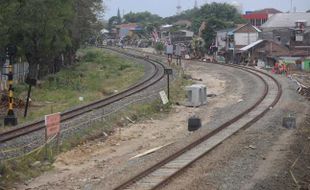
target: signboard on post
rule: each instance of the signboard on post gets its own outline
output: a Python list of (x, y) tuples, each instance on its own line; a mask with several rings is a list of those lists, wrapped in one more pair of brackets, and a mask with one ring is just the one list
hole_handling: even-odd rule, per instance
[(60, 125), (61, 117), (60, 113), (56, 113), (54, 114), (46, 115), (45, 118), (46, 133), (46, 137), (49, 138), (55, 135), (59, 134), (60, 130)]
[(173, 70), (171, 69), (164, 69), (165, 74), (170, 75), (174, 74), (173, 73)]
[(166, 95), (165, 91), (160, 91), (159, 93), (162, 101), (164, 105), (168, 103), (169, 101)]

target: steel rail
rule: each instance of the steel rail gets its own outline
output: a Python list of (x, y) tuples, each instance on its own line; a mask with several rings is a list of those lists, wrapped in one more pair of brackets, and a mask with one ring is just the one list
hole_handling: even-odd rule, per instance
[[(109, 105), (122, 99), (138, 93), (155, 84), (163, 78), (164, 74), (163, 69), (166, 67), (161, 63), (156, 61), (148, 60), (143, 58), (143, 60), (151, 64), (155, 70), (150, 77), (135, 85), (117, 94), (111, 96), (91, 103), (83, 106), (78, 107), (74, 109), (61, 113), (61, 122), (64, 122), (81, 115), (92, 111), (99, 108)], [(5, 132), (0, 133), (0, 144), (34, 132), (39, 131), (45, 128), (44, 120), (40, 120), (35, 122), (25, 125), (21, 127), (9, 130)], [(138, 59), (142, 59), (142, 56), (137, 56), (122, 52), (116, 49), (106, 48), (107, 49), (114, 51), (121, 54)]]
[[(244, 117), (247, 114), (256, 108), (266, 97), (268, 93), (269, 89), (268, 85), (265, 79), (258, 74), (254, 72), (260, 73), (272, 79), (277, 86), (277, 96), (269, 106), (262, 112), (243, 126), (239, 130), (247, 128), (256, 122), (260, 119), (272, 108), (278, 103), (282, 95), (282, 88), (280, 83), (272, 76), (264, 72), (254, 69), (246, 67), (239, 66), (227, 64), (222, 64), (222, 65), (231, 67), (243, 70), (252, 74), (256, 76), (262, 80), (264, 84), (264, 91), (262, 95), (256, 103), (246, 110), (237, 116), (223, 124), (221, 126), (207, 134), (203, 137), (197, 140), (183, 148), (179, 150), (175, 153), (169, 156), (161, 161), (150, 167), (126, 181), (114, 188), (114, 190), (129, 189), (131, 185), (132, 185), (144, 177), (155, 171), (166, 164), (177, 158), (186, 152), (192, 149), (203, 142), (227, 128), (232, 124)], [(165, 179), (164, 179), (157, 185), (150, 189), (154, 189), (160, 186), (165, 182), (175, 176), (201, 157), (201, 156), (191, 161), (191, 162), (183, 168), (177, 171), (172, 175)], [(202, 156), (208, 153), (209, 151), (203, 154)], [(212, 149), (216, 147), (215, 145)]]

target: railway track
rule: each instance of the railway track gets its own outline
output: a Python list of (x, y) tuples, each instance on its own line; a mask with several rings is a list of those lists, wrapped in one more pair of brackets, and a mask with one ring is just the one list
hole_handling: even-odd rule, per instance
[(264, 84), (264, 90), (257, 102), (234, 118), (226, 122), (203, 137), (190, 144), (156, 164), (131, 178), (114, 188), (114, 190), (119, 190), (123, 189), (130, 190), (146, 190), (155, 189), (162, 186), (193, 163), (200, 158), (205, 155), (224, 141), (231, 136), (241, 130), (249, 127), (260, 119), (278, 103), (282, 95), (282, 88), (279, 82), (272, 76), (262, 71), (247, 67), (227, 64), (223, 64), (226, 66), (233, 67), (251, 73), (261, 80)]
[[(153, 71), (151, 75), (144, 80), (137, 84), (132, 86), (129, 88), (117, 94), (110, 96), (110, 97), (93, 102), (87, 105), (81, 106), (77, 108), (61, 113), (61, 122), (64, 122), (84, 114), (92, 111), (106, 106), (118, 101), (122, 99), (138, 93), (150, 87), (160, 81), (164, 76), (164, 70), (165, 66), (161, 63), (157, 61), (151, 60), (147, 60), (143, 57), (122, 52), (116, 49), (106, 48), (112, 51), (131, 57), (138, 59), (142, 59), (152, 65)], [(43, 119), (38, 121), (16, 128), (0, 133), (0, 143), (4, 143), (6, 142), (32, 133), (38, 131), (45, 129), (44, 121)]]

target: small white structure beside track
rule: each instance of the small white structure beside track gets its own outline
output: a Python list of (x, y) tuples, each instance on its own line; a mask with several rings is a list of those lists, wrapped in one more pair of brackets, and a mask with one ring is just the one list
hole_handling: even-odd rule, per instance
[(185, 88), (187, 95), (187, 100), (185, 104), (186, 106), (193, 107), (198, 107), (206, 104), (207, 102), (207, 88), (205, 85), (199, 84), (193, 84), (195, 85), (188, 86)]

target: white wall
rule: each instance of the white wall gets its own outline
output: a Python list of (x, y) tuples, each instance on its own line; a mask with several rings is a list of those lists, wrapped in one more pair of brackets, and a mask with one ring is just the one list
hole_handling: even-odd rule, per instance
[(216, 40), (216, 44), (219, 50), (226, 47), (226, 41), (223, 41), (224, 38), (226, 38), (227, 32), (217, 32)]
[[(13, 74), (14, 83), (17, 83), (25, 80), (28, 73), (29, 64), (25, 62), (21, 63), (17, 63), (13, 65)], [(8, 73), (8, 68), (4, 68), (0, 70), (0, 91), (3, 91), (5, 88), (6, 90), (8, 86), (7, 82), (8, 78), (5, 74), (6, 73)], [(6, 67), (8, 66), (8, 62), (3, 66)]]
[(194, 32), (184, 30), (185, 33), (186, 31), (186, 37), (193, 37), (194, 36)]
[(234, 35), (235, 45), (238, 46), (238, 45), (241, 46), (245, 46), (257, 41), (259, 37), (258, 33), (235, 33)]

